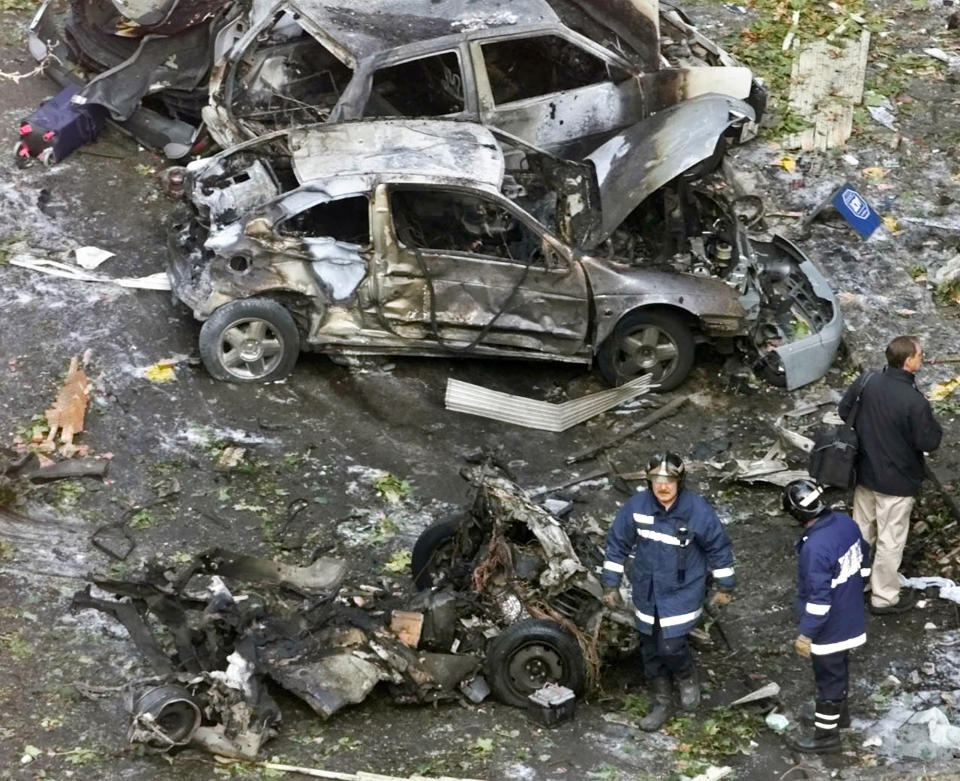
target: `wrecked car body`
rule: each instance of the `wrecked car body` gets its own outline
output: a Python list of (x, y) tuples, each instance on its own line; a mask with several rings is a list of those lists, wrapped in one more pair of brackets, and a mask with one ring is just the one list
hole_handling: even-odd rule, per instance
[(344, 561), (325, 557), (301, 567), (220, 549), (211, 550), (174, 569), (148, 563), (130, 581), (94, 576), (91, 585), (74, 595), (72, 610), (94, 609), (118, 619), (153, 670), (146, 691), (130, 691), (130, 740), (167, 750), (190, 743), (227, 757), (254, 758), (265, 741), (277, 734), (283, 714), (265, 685), (271, 680), (326, 719), (347, 705), (362, 702), (378, 684), (385, 683), (397, 703), (408, 704), (460, 699), (478, 703), (491, 692), (502, 702), (525, 708), (528, 696), (547, 683), (560, 683), (581, 695), (597, 681), (601, 655), (632, 650), (638, 638), (629, 612), (604, 610), (595, 570), (602, 558), (602, 529), (567, 529), (514, 483), (483, 465), (463, 471), (476, 495), (466, 514), (427, 529), (414, 547), (412, 559), (418, 593), (401, 612), (370, 599), (395, 600), (385, 592), (375, 598), (366, 590), (362, 610), (349, 598)]
[[(30, 25), (30, 52), (62, 86), (78, 81), (62, 63), (74, 62), (93, 75), (76, 100), (102, 105), (137, 138), (175, 158), (186, 155), (202, 120), (215, 140), (225, 147), (271, 131), (321, 121), (340, 121), (372, 117), (447, 117), (477, 122), (509, 132), (545, 149), (576, 158), (579, 147), (592, 148), (609, 135), (657, 111), (699, 95), (717, 92), (750, 102), (758, 122), (766, 102), (764, 85), (725, 51), (702, 36), (678, 10), (667, 4), (611, 4), (604, 8), (583, 0), (498, 0), (479, 5), (463, 0), (408, 0), (372, 3), (351, 12), (328, 0), (258, 0), (249, 4), (177, 0), (131, 3), (120, 0), (86, 0), (72, 4), (62, 31), (56, 19), (56, 4), (47, 0)], [(150, 105), (137, 109), (141, 100), (160, 103), (160, 113)], [(752, 124), (738, 128), (737, 138), (751, 132)]]
[(595, 363), (612, 385), (649, 373), (663, 390), (677, 386), (692, 368), (696, 342), (709, 341), (727, 350), (739, 346), (771, 381), (791, 389), (817, 379), (834, 360), (843, 324), (833, 293), (815, 266), (783, 238), (751, 239), (723, 194), (698, 181), (698, 164), (710, 159), (719, 136), (753, 117), (747, 104), (721, 95), (703, 95), (667, 109), (609, 139), (580, 162), (565, 161), (514, 138), (470, 123), (439, 120), (378, 120), (320, 125), (265, 136), (189, 166), (186, 204), (172, 221), (169, 270), (174, 293), (203, 322), (199, 347), (206, 367), (218, 379), (243, 382), (273, 380), (290, 372), (301, 348), (333, 354), (469, 355)]

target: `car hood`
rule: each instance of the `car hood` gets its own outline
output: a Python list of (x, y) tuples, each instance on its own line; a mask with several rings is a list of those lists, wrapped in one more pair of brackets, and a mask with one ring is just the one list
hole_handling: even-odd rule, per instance
[(581, 241), (583, 247), (589, 249), (605, 241), (644, 200), (657, 190), (693, 166), (711, 156), (725, 131), (731, 126), (754, 119), (754, 110), (742, 101), (718, 93), (699, 96), (659, 112), (615, 135), (586, 157), (594, 166), (602, 213), (599, 227)]

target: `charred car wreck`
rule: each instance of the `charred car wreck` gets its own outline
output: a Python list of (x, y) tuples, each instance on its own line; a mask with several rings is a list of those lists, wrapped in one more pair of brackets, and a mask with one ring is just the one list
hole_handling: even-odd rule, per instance
[[(548, 150), (575, 157), (578, 144), (593, 148), (605, 137), (661, 109), (703, 93), (722, 93), (751, 103), (758, 122), (767, 98), (763, 85), (725, 51), (701, 35), (681, 12), (668, 4), (566, 0), (489, 0), (482, 5), (464, 0), (379, 0), (351, 9), (338, 0), (255, 0), (225, 3), (207, 0), (79, 0), (70, 3), (65, 19), (59, 19), (60, 1), (46, 0), (30, 27), (30, 51), (61, 86), (79, 86), (74, 102), (106, 108), (113, 119), (142, 142), (176, 159), (187, 155), (203, 122), (216, 142), (225, 147), (268, 132), (309, 123), (377, 117), (445, 117), (477, 122), (505, 130)], [(84, 83), (67, 67), (70, 62), (90, 76)]]
[(609, 138), (577, 162), (558, 158), (510, 135), (465, 122), (442, 120), (369, 120), (278, 131), (190, 165), (186, 179), (187, 198), (170, 231), (170, 272), (174, 293), (202, 321), (200, 352), (212, 376), (238, 382), (273, 380), (290, 372), (301, 348), (335, 354), (470, 355), (595, 363), (612, 385), (649, 372), (664, 390), (676, 387), (693, 367), (696, 342), (706, 340), (729, 352), (738, 347), (772, 382), (793, 389), (820, 378), (835, 358), (843, 323), (833, 292), (813, 263), (783, 237), (749, 238), (735, 206), (700, 176), (713, 165), (717, 140), (754, 118), (749, 104), (711, 93), (671, 106)]
[(98, 609), (121, 622), (155, 674), (130, 688), (131, 739), (167, 749), (191, 743), (222, 755), (252, 758), (279, 727), (282, 712), (266, 688), (269, 681), (302, 700), (324, 719), (348, 704), (359, 703), (382, 681), (399, 704), (461, 699), (480, 703), (490, 692), (507, 704), (525, 707), (529, 695), (552, 681), (582, 694), (595, 682), (601, 656), (631, 650), (637, 636), (629, 612), (610, 612), (601, 606), (602, 589), (595, 573), (602, 560), (602, 529), (566, 529), (508, 479), (479, 466), (463, 472), (476, 491), (473, 505), (461, 516), (427, 529), (416, 542), (412, 557), (417, 593), (399, 612), (389, 591), (373, 598), (367, 589), (365, 609), (357, 608), (344, 581), (347, 569), (340, 559), (320, 558), (304, 568), (222, 550), (209, 551), (176, 571), (148, 564), (134, 580), (92, 579), (101, 596), (88, 587), (74, 596), (73, 609)]

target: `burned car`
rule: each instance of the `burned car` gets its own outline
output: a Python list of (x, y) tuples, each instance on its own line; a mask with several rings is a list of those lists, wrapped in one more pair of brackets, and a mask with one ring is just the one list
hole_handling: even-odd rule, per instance
[(612, 385), (649, 372), (663, 390), (679, 385), (693, 366), (696, 342), (709, 341), (726, 350), (738, 346), (772, 380), (791, 389), (820, 378), (833, 361), (843, 327), (833, 292), (813, 263), (784, 238), (751, 239), (721, 191), (697, 184), (698, 167), (710, 159), (719, 136), (753, 117), (747, 104), (721, 95), (703, 95), (670, 107), (614, 136), (578, 162), (566, 161), (475, 124), (442, 120), (371, 120), (276, 132), (190, 165), (186, 181), (188, 200), (172, 222), (169, 269), (174, 293), (201, 320), (200, 353), (212, 376), (234, 382), (271, 381), (291, 371), (301, 348), (339, 355), (481, 356), (594, 363)]
[(228, 146), (271, 131), (321, 121), (340, 121), (372, 117), (449, 117), (497, 127), (544, 148), (570, 156), (654, 112), (697, 95), (715, 92), (750, 101), (758, 122), (766, 100), (764, 86), (725, 51), (701, 35), (683, 14), (668, 4), (602, 4), (578, 0), (493, 0), (480, 4), (465, 0), (379, 0), (351, 10), (332, 0), (258, 0), (249, 3), (202, 0), (79, 0), (71, 3), (64, 24), (57, 23), (58, 2), (47, 0), (31, 24), (30, 51), (61, 85), (77, 81), (64, 64), (72, 61), (93, 75), (76, 100), (103, 106), (137, 138), (175, 158), (187, 154), (202, 120), (217, 143)]
[(428, 528), (413, 547), (412, 564), (419, 593), (403, 602), (391, 590), (346, 585), (347, 566), (341, 559), (321, 557), (303, 566), (215, 548), (172, 568), (160, 560), (148, 562), (127, 580), (98, 575), (73, 597), (72, 610), (96, 609), (120, 621), (155, 675), (130, 683), (131, 740), (169, 750), (189, 743), (224, 756), (252, 758), (279, 729), (283, 715), (267, 683), (279, 686), (324, 718), (364, 699), (382, 682), (398, 704), (464, 700), (478, 704), (491, 693), (503, 703), (526, 708), (529, 696), (547, 683), (559, 683), (583, 696), (597, 680), (601, 657), (632, 651), (638, 638), (630, 611), (603, 608), (597, 570), (603, 557), (601, 528), (565, 527), (517, 485), (485, 463), (463, 471), (474, 491), (474, 500), (463, 514)]

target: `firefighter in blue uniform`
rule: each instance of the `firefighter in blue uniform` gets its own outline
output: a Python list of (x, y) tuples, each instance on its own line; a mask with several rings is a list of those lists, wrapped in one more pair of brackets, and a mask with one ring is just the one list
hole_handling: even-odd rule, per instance
[(866, 643), (863, 591), (865, 579), (869, 577), (869, 548), (852, 518), (845, 514), (833, 511), (822, 500), (822, 488), (809, 478), (791, 481), (783, 490), (782, 507), (805, 527), (796, 545), (798, 556), (798, 573), (796, 605), (799, 617), (799, 634), (795, 641), (795, 649), (801, 656), (811, 658), (816, 685), (816, 700), (812, 709), (808, 707), (801, 714), (805, 721), (813, 721), (814, 735), (796, 738), (791, 742), (794, 749), (802, 752), (831, 753), (841, 751), (840, 729), (851, 724), (847, 704), (849, 651)]
[(655, 455), (645, 469), (649, 487), (632, 496), (620, 509), (608, 533), (602, 579), (605, 604), (614, 608), (619, 602), (619, 586), (629, 555), (634, 554), (632, 570), (627, 574), (632, 585), (632, 599), (641, 640), (641, 652), (652, 701), (651, 709), (639, 724), (646, 731), (658, 730), (670, 715), (672, 697), (671, 676), (677, 681), (682, 708), (695, 711), (700, 701), (700, 688), (687, 638), (702, 613), (709, 574), (717, 588), (710, 603), (720, 605), (728, 603), (735, 583), (730, 541), (714, 510), (702, 497), (683, 488), (685, 468), (681, 458), (672, 452)]

